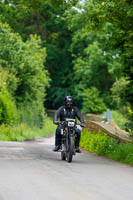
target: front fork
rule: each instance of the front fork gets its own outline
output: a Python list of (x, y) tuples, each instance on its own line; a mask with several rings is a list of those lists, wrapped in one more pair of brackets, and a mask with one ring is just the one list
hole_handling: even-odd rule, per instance
[(67, 144), (66, 142), (67, 152), (69, 150), (68, 147), (69, 147), (69, 143), (71, 136), (73, 139), (73, 155), (75, 155), (75, 131), (73, 130), (67, 130), (70, 131), (66, 133), (68, 133), (67, 136), (67, 140), (66, 138)]
[(69, 132), (71, 133), (69, 134), (68, 130), (61, 129), (61, 135), (62, 139), (61, 137), (62, 143), (61, 148), (62, 146), (62, 151), (66, 152), (70, 149), (68, 149), (69, 145), (69, 137), (73, 137), (73, 143), (74, 141), (73, 148), (74, 146), (73, 150), (74, 150), (73, 154), (75, 155), (75, 139), (76, 135), (75, 137), (75, 131), (71, 132), (73, 131)]
[(63, 151), (67, 152), (68, 150), (69, 143), (68, 145), (69, 138), (69, 134), (67, 129), (61, 129), (61, 137), (62, 143), (61, 141), (62, 145), (61, 144), (62, 148), (62, 152)]
[(66, 130), (65, 129), (61, 129), (61, 148), (63, 152), (66, 152), (66, 136), (65, 132)]

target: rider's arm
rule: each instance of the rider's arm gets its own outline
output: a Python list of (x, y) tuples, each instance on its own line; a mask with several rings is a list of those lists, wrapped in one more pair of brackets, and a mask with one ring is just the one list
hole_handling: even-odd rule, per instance
[(61, 107), (57, 110), (56, 111), (54, 116), (54, 120), (53, 123), (57, 125), (59, 124), (58, 118), (60, 115), (60, 114), (62, 107)]
[(80, 121), (83, 126), (85, 126), (85, 123), (83, 117), (77, 107), (75, 107), (76, 115), (77, 117)]

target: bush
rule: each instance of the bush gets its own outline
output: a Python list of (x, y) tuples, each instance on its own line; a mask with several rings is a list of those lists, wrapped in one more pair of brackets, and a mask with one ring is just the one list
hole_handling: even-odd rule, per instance
[(111, 89), (112, 93), (112, 98), (114, 103), (116, 104), (117, 108), (121, 107), (121, 109), (123, 109), (124, 105), (128, 103), (127, 102), (125, 98), (126, 98), (127, 87), (129, 86), (130, 82), (129, 77), (121, 77), (120, 79), (115, 81)]
[(129, 132), (131, 137), (133, 137), (133, 109), (130, 104), (128, 107), (128, 114), (129, 120), (126, 124), (125, 122), (125, 130)]
[(127, 121), (129, 122), (125, 123), (125, 130), (130, 133), (130, 136), (133, 137), (133, 121)]
[(111, 112), (113, 116), (115, 122), (121, 129), (125, 129), (125, 125), (128, 121), (127, 117), (124, 116), (120, 111), (116, 110), (112, 110)]
[(133, 106), (132, 108), (130, 104), (127, 109), (128, 109), (128, 113), (129, 119), (133, 121)]
[(0, 124), (4, 123), (7, 124), (12, 124), (16, 122), (17, 118), (17, 112), (15, 104), (13, 100), (8, 92), (6, 88), (1, 88), (0, 93)]
[(115, 160), (133, 165), (133, 144), (125, 144), (119, 143), (119, 141), (117, 139), (111, 138), (106, 134), (101, 132), (99, 132), (96, 134), (90, 133), (92, 132), (84, 131), (81, 138), (81, 142), (80, 144), (84, 149), (88, 151), (97, 153), (99, 155), (103, 155)]
[(54, 125), (52, 120), (46, 117), (45, 119), (45, 123), (42, 129), (35, 127), (37, 126), (32, 126), (32, 128), (25, 123), (22, 123), (14, 126), (2, 124), (0, 127), (0, 140), (5, 141), (17, 141), (21, 142), (26, 140), (30, 140), (43, 137), (48, 135), (56, 133), (55, 132), (56, 126)]
[(106, 107), (102, 99), (102, 98), (99, 97), (99, 91), (96, 89), (98, 88), (92, 87), (91, 88), (85, 89), (83, 95), (83, 112), (86, 113), (93, 113), (98, 114), (103, 113), (106, 109)]
[[(44, 111), (43, 106), (45, 99), (46, 93), (46, 89), (49, 85), (49, 73), (45, 68), (44, 64), (46, 57), (46, 48), (42, 48), (40, 38), (35, 35), (31, 35), (29, 40), (23, 42), (20, 35), (13, 32), (10, 27), (6, 24), (0, 23), (0, 59), (1, 69), (7, 72), (6, 81), (5, 81), (8, 92), (14, 97), (17, 108), (21, 110), (22, 107), (25, 115), (27, 110), (26, 118), (29, 124), (30, 122), (33, 126), (33, 118), (35, 118), (35, 123), (40, 124), (38, 127), (42, 127), (43, 122), (44, 118)], [(31, 123), (30, 121), (31, 118)]]
[(44, 107), (39, 105), (28, 105), (28, 103), (25, 107), (22, 105), (18, 108), (19, 110), (20, 120), (19, 118), (19, 123), (25, 123), (29, 126), (31, 127), (35, 126), (39, 128), (43, 128), (45, 118), (45, 114)]
[[(87, 145), (87, 150), (91, 151), (89, 152), (94, 152), (100, 155), (105, 155), (105, 154), (107, 150), (108, 145), (109, 147), (109, 135), (108, 137), (105, 133), (99, 132), (97, 133), (99, 134), (94, 134), (90, 132), (84, 132), (83, 136), (81, 140), (81, 146), (86, 148)], [(85, 144), (84, 142), (85, 140)]]

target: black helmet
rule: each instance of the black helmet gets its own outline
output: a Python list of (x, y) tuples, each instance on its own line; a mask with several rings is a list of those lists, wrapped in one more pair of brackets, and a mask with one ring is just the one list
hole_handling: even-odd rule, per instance
[(66, 108), (72, 108), (73, 102), (72, 96), (66, 96), (65, 99), (65, 104)]

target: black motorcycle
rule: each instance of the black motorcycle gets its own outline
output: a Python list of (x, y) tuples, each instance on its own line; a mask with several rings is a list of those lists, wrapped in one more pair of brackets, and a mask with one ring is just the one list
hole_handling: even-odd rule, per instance
[(65, 121), (60, 123), (63, 128), (61, 130), (61, 158), (63, 160), (67, 160), (68, 163), (72, 162), (73, 155), (77, 154), (76, 153), (75, 148), (75, 140), (76, 138), (75, 129), (77, 125), (79, 125), (81, 124), (77, 124), (76, 120), (74, 119), (65, 119)]

